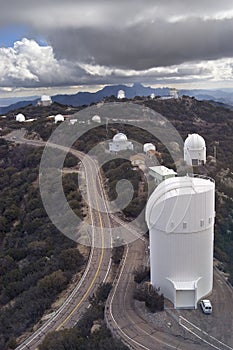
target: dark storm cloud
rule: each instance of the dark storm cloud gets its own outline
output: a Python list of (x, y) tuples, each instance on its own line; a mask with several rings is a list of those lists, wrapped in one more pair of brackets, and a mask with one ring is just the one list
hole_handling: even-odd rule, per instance
[(198, 60), (215, 59), (227, 57), (231, 57), (233, 53), (232, 37), (233, 33), (233, 19), (217, 20), (203, 20), (195, 18), (191, 18), (175, 23), (170, 23), (160, 20), (156, 20), (155, 23), (145, 23), (125, 29), (126, 28), (119, 28), (112, 31), (112, 32), (94, 28), (68, 29), (60, 30), (58, 36), (56, 32), (50, 32), (49, 37), (50, 41), (58, 56), (90, 63), (91, 62), (101, 65), (141, 70), (159, 66), (167, 66), (189, 61)]
[(61, 0), (39, 1), (22, 0), (18, 2), (10, 0), (1, 2), (0, 23), (4, 21), (27, 24), (44, 37), (52, 46), (57, 57), (61, 58), (113, 67), (130, 68), (138, 70), (144, 70), (152, 67), (179, 64), (186, 61), (212, 59), (232, 56), (233, 52), (232, 40), (233, 28), (233, 19), (224, 18), (221, 20), (213, 19), (220, 14), (232, 10), (233, 17), (233, 5), (231, 0), (211, 1), (211, 7), (209, 0), (196, 1), (186, 0), (148, 0), (144, 3), (140, 0), (130, 0), (113, 2), (105, 0), (98, 1), (90, 0), (85, 2), (70, 0), (65, 2)]

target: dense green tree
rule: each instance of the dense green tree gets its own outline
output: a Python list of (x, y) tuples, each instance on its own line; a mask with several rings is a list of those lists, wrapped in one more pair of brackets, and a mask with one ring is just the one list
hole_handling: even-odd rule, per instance
[(148, 283), (143, 283), (145, 284), (138, 285), (136, 289), (134, 291), (134, 298), (140, 301), (144, 301), (147, 308), (153, 313), (164, 310), (164, 295), (159, 293), (159, 289), (155, 289), (152, 285)]
[(82, 255), (77, 248), (71, 248), (63, 251), (62, 252), (59, 257), (59, 265), (63, 272), (64, 271), (77, 272), (83, 264), (84, 263), (84, 259)]

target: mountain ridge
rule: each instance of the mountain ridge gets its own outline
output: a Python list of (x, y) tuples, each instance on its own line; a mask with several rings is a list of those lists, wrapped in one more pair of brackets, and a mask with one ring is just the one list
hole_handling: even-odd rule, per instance
[[(127, 99), (131, 99), (137, 96), (150, 96), (152, 93), (156, 96), (164, 96), (169, 95), (170, 88), (166, 87), (157, 88), (147, 87), (140, 83), (136, 83), (132, 85), (134, 86), (129, 86), (121, 84), (117, 85), (108, 85), (101, 89), (95, 92), (78, 92), (75, 94), (58, 94), (51, 97), (53, 102), (56, 102), (64, 105), (68, 105), (72, 106), (77, 107), (85, 105), (89, 105), (93, 103), (97, 103), (108, 97), (113, 96), (117, 97), (118, 90), (124, 90)], [(226, 108), (232, 108), (233, 104), (233, 89), (222, 89), (218, 90), (202, 89), (188, 90), (182, 89), (178, 90), (180, 96), (186, 95), (192, 97), (194, 97), (199, 100), (204, 100), (211, 101), (219, 103), (224, 104)], [(19, 108), (23, 108), (31, 104), (36, 105), (40, 98), (35, 99), (18, 101), (14, 103), (7, 106), (0, 107), (0, 114), (4, 114)]]

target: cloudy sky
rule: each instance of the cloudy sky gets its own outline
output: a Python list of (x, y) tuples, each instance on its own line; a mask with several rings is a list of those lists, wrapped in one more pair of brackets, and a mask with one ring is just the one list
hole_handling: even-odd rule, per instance
[(106, 0), (97, 1), (93, 0), (36, 0), (0, 0), (1, 9), (0, 16), (0, 97), (15, 95), (34, 95), (46, 91), (50, 94), (61, 92), (73, 93), (79, 90), (94, 90), (106, 84), (142, 82), (146, 85), (161, 86), (175, 86), (179, 88), (206, 88), (233, 87), (233, 0), (145, 0), (120, 0), (116, 1)]

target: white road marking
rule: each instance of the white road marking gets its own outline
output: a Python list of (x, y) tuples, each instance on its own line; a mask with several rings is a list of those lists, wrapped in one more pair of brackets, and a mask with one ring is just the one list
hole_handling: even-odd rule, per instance
[(204, 339), (196, 333), (189, 328), (182, 324), (182, 320), (186, 322), (192, 326), (192, 327), (196, 329), (201, 333), (206, 336), (207, 336), (212, 340), (218, 343), (226, 348), (230, 350), (233, 350), (233, 348), (222, 342), (216, 338), (212, 336), (194, 324), (182, 316), (179, 316), (179, 324), (189, 332), (196, 336), (196, 337), (200, 339), (212, 347), (219, 350), (223, 350), (223, 349), (218, 347)]

